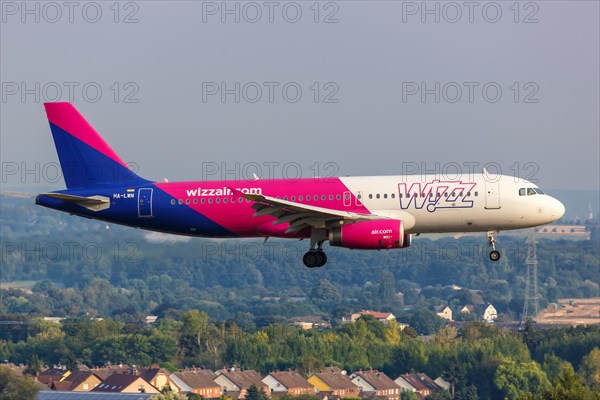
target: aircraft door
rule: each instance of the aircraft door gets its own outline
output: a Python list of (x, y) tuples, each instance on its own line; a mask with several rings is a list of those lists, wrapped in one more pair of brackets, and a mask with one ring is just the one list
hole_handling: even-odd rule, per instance
[(493, 182), (489, 182), (487, 178), (485, 181), (485, 209), (497, 209), (501, 208), (500, 206), (499, 185), (499, 181)]
[(138, 190), (138, 217), (153, 217), (152, 206), (152, 200), (153, 188), (142, 188)]

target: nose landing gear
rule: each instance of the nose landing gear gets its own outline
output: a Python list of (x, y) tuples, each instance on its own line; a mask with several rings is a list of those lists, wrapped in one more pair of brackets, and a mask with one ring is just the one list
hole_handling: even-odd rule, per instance
[(496, 250), (496, 247), (495, 247), (497, 231), (488, 231), (487, 233), (487, 237), (489, 245), (490, 245), (491, 251), (489, 255), (490, 260), (494, 261), (495, 262), (499, 260), (501, 256), (500, 252)]

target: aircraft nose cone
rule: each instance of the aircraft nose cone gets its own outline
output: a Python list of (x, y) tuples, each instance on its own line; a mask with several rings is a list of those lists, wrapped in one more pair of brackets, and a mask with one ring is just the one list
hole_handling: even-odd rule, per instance
[(551, 218), (552, 216), (553, 221), (555, 221), (561, 218), (565, 213), (565, 208), (563, 204), (558, 200), (553, 198), (552, 204), (550, 208)]

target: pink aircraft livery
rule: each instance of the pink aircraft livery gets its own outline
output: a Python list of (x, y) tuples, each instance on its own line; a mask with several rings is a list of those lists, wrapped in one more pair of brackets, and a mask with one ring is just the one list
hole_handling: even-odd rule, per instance
[(37, 195), (36, 204), (76, 215), (159, 232), (200, 237), (231, 238), (269, 237), (310, 240), (310, 246), (302, 261), (308, 267), (321, 267), (328, 261), (322, 245), (327, 241), (332, 246), (366, 250), (399, 249), (410, 246), (412, 235), (425, 233), (464, 232), (487, 232), (491, 260), (497, 261), (501, 255), (496, 249), (496, 236), (499, 231), (532, 227), (556, 221), (564, 214), (565, 208), (561, 202), (546, 194), (531, 182), (509, 176), (481, 174), (470, 174), (468, 179), (444, 180), (435, 175), (314, 178), (291, 180), (212, 181), (160, 182), (145, 179), (135, 174), (76, 109), (71, 103), (45, 103), (46, 111), (67, 189)]

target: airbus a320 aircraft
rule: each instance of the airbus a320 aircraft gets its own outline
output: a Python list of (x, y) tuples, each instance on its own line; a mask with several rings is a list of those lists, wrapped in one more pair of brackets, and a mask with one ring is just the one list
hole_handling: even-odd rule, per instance
[(154, 182), (137, 176), (70, 103), (46, 103), (45, 107), (67, 189), (37, 195), (36, 204), (76, 215), (149, 230), (181, 235), (226, 238), (268, 237), (310, 239), (310, 248), (303, 258), (304, 265), (311, 268), (325, 265), (327, 258), (322, 247), (326, 240), (330, 245), (353, 249), (376, 250), (409, 247), (413, 234), (452, 232), (487, 232), (491, 260), (496, 261), (501, 257), (495, 246), (497, 233), (501, 230), (528, 228), (553, 222), (564, 214), (565, 208), (561, 202), (546, 194), (531, 182), (508, 176), (490, 176), (486, 174), (470, 174), (469, 179), (441, 180), (434, 175), (313, 178), (292, 180)]

